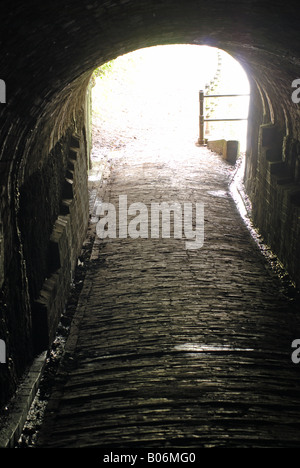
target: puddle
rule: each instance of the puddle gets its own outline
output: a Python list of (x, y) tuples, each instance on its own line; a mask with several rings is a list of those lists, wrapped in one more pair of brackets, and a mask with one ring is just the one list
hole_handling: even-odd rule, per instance
[(207, 193), (210, 195), (217, 197), (224, 198), (228, 198), (228, 192), (226, 191), (220, 190), (216, 190), (218, 191), (208, 191)]
[(190, 352), (201, 352), (205, 353), (214, 352), (251, 352), (255, 350), (251, 348), (241, 348), (233, 347), (226, 345), (205, 345), (197, 343), (186, 343), (184, 344), (178, 345), (173, 348), (177, 351)]

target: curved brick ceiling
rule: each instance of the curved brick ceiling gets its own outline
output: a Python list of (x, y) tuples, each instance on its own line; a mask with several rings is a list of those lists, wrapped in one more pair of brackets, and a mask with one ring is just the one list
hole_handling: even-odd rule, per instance
[(14, 127), (20, 125), (17, 139), (29, 138), (23, 123), (26, 118), (26, 128), (32, 130), (43, 116), (56, 116), (62, 133), (62, 116), (71, 118), (74, 100), (81, 92), (91, 71), (97, 66), (121, 54), (143, 47), (159, 44), (181, 43), (204, 44), (222, 48), (235, 56), (267, 93), (276, 111), (280, 112), (281, 104), (286, 99), (286, 107), (290, 107), (291, 81), (297, 77), (299, 62), (298, 8), (296, 2), (281, 2), (241, 1), (237, 2), (219, 1), (211, 2), (195, 1), (90, 1), (13, 2), (1, 2), (1, 51), (0, 64), (1, 78), (7, 82), (7, 106), (1, 109), (2, 119), (1, 126), (6, 138), (12, 119)]

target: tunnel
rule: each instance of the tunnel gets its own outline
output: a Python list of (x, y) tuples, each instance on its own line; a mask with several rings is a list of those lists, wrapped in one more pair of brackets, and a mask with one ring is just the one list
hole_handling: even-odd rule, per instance
[(253, 223), (284, 267), (296, 288), (300, 285), (299, 243), (300, 217), (300, 149), (298, 87), (300, 51), (298, 4), (294, 1), (280, 2), (242, 0), (237, 2), (190, 0), (184, 2), (176, 0), (64, 1), (17, 1), (13, 4), (5, 0), (1, 4), (1, 38), (0, 77), (1, 83), (0, 124), (0, 255), (0, 337), (6, 344), (6, 364), (0, 364), (1, 379), (0, 402), (2, 407), (12, 397), (24, 372), (37, 354), (49, 348), (68, 297), (76, 264), (89, 222), (88, 169), (90, 164), (91, 134), (89, 83), (95, 68), (119, 56), (138, 49), (159, 45), (183, 44), (206, 45), (224, 50), (240, 63), (247, 74), (251, 89), (244, 184), (253, 209)]

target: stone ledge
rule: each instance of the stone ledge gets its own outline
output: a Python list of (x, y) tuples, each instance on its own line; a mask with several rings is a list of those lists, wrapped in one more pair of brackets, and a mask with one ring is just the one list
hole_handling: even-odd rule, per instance
[(227, 161), (232, 164), (235, 164), (238, 157), (239, 157), (240, 151), (240, 145), (238, 141), (234, 140), (228, 140), (222, 139), (220, 140), (216, 140), (208, 141), (207, 143), (207, 147), (213, 151), (221, 155)]
[(49, 243), (48, 266), (48, 276), (45, 280), (38, 297), (35, 301), (33, 309), (33, 322), (36, 353), (47, 349), (53, 338), (62, 312), (69, 294), (77, 259), (83, 242), (88, 223), (88, 194), (82, 199), (87, 188), (87, 177), (85, 159), (85, 153), (80, 151), (80, 142), (78, 138), (72, 137), (71, 147), (69, 149), (68, 165), (65, 176), (60, 211), (53, 227)]
[(14, 396), (9, 405), (9, 409), (10, 413), (0, 432), (0, 448), (14, 448), (20, 436), (28, 415), (28, 412), (36, 394), (42, 375), (43, 370), (45, 365), (47, 352), (45, 351), (36, 358), (29, 370), (27, 375)]

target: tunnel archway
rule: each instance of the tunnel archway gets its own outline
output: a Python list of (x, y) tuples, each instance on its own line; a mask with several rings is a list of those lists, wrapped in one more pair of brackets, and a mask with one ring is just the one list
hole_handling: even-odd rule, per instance
[(184, 43), (213, 46), (225, 50), (241, 63), (249, 77), (252, 99), (250, 109), (245, 184), (253, 205), (254, 222), (290, 273), (297, 285), (300, 281), (299, 248), (300, 163), (299, 108), (291, 99), (291, 84), (297, 77), (300, 58), (300, 43), (298, 29), (300, 12), (295, 1), (289, 2), (282, 11), (282, 3), (258, 2), (228, 2), (220, 0), (211, 5), (198, 0), (149, 2), (132, 0), (124, 2), (91, 2), (67, 1), (62, 5), (57, 0), (41, 4), (3, 1), (1, 32), (2, 52), (0, 60), (1, 79), (6, 83), (6, 103), (0, 106), (0, 139), (1, 193), (0, 220), (3, 255), (1, 259), (1, 320), (0, 337), (5, 336), (9, 359), (4, 378), (7, 383), (1, 391), (1, 402), (5, 401), (15, 388), (19, 378), (35, 352), (48, 346), (56, 327), (58, 318), (69, 291), (72, 273), (88, 220), (88, 205), (86, 173), (89, 147), (87, 88), (93, 69), (121, 54), (145, 47), (165, 44)]
[[(134, 133), (141, 133), (141, 140), (145, 141), (151, 131), (151, 141), (161, 141), (162, 145), (170, 143), (176, 139), (185, 140), (188, 146), (199, 140), (199, 93), (202, 89), (204, 95), (220, 95), (224, 97), (205, 97), (204, 110), (204, 119), (213, 119), (204, 123), (204, 137), (208, 140), (235, 140), (239, 142), (239, 153), (244, 153), (246, 149), (247, 121), (249, 102), (249, 82), (246, 74), (240, 64), (228, 54), (218, 49), (205, 46), (176, 44), (152, 47), (139, 50), (123, 55), (95, 70), (92, 80), (92, 106), (93, 128), (99, 127), (93, 142), (93, 149), (98, 148), (101, 154), (101, 144), (105, 147), (108, 142), (107, 135), (115, 135), (115, 146), (136, 137)], [(108, 153), (106, 148), (103, 153)]]

